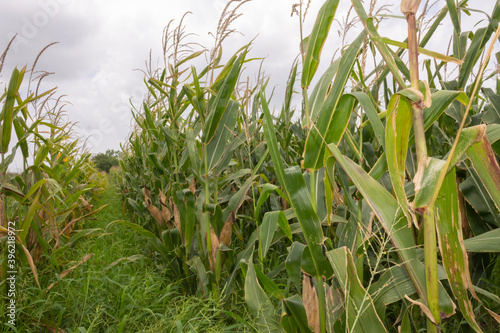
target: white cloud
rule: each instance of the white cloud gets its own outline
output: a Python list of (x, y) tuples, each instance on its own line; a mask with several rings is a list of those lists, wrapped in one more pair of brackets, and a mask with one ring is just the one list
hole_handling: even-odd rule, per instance
[[(49, 48), (39, 61), (37, 68), (57, 73), (44, 81), (46, 88), (56, 85), (71, 103), (67, 108), (71, 120), (79, 122), (80, 135), (93, 134), (94, 151), (99, 152), (111, 148), (116, 149), (129, 133), (131, 116), (128, 99), (133, 96), (137, 105), (145, 90), (142, 80), (143, 74), (133, 69), (144, 69), (151, 49), (154, 64), (161, 63), (161, 46), (163, 29), (173, 18), (175, 26), (186, 11), (193, 12), (184, 19), (188, 31), (198, 35), (193, 39), (211, 49), (214, 38), (208, 34), (215, 31), (220, 12), (226, 4), (226, 0), (146, 0), (142, 1), (120, 0), (84, 0), (25, 0), (4, 2), (0, 15), (0, 49), (6, 46), (11, 35), (19, 32), (19, 40), (10, 51), (0, 81), (5, 80), (14, 66), (32, 64), (39, 51), (47, 44), (56, 41), (61, 42)], [(299, 0), (255, 0), (242, 6), (243, 15), (233, 24), (243, 35), (233, 35), (223, 47), (227, 56), (257, 36), (252, 48), (251, 57), (266, 57), (263, 68), (271, 78), (271, 86), (277, 85), (277, 100), (282, 96), (291, 66), (299, 51), (298, 17), (290, 17), (292, 4)], [(404, 20), (391, 19), (381, 24), (381, 34), (402, 41), (406, 33)], [(337, 34), (338, 24), (334, 23), (318, 74), (326, 67), (333, 54), (340, 46), (341, 41)], [(448, 43), (449, 25), (448, 20), (429, 44), (429, 48), (443, 52), (442, 47)], [(311, 29), (317, 12), (324, 1), (312, 1), (304, 30), (307, 35)], [(350, 1), (341, 1), (335, 17), (340, 20), (346, 15), (350, 5)], [(253, 80), (261, 63), (255, 61), (245, 73)], [(464, 26), (472, 28), (477, 16), (474, 12), (471, 18), (464, 15)], [(486, 12), (491, 12), (493, 1), (480, 4)], [(399, 5), (392, 5), (392, 14), (399, 15)], [(445, 0), (440, 0), (436, 8), (440, 10), (445, 4)], [(351, 31), (350, 38), (356, 36), (360, 29)], [(379, 4), (394, 4), (394, 1), (384, 0)]]

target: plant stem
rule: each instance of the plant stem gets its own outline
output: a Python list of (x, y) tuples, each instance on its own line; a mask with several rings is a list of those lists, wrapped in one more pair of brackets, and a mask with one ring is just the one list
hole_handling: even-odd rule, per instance
[[(438, 287), (439, 285), (437, 271), (437, 254), (436, 229), (434, 217), (434, 205), (425, 208), (423, 216), (424, 220), (424, 244), (425, 262), (426, 292), (427, 304), (436, 323), (440, 324), (440, 317)], [(420, 91), (419, 75), (418, 70), (418, 47), (416, 17), (415, 15), (418, 4), (412, 11), (404, 13), (406, 17), (408, 26), (408, 44), (411, 86), (415, 90)], [(418, 172), (423, 172), (422, 168), (424, 168), (428, 159), (426, 143), (423, 112), (424, 104), (421, 99), (417, 102), (412, 104), (413, 125), (418, 166)], [(428, 317), (427, 322), (427, 328), (428, 332), (438, 332), (438, 327)]]
[[(416, 18), (415, 13), (407, 13), (406, 15), (408, 27), (408, 42), (410, 73), (411, 87), (415, 89), (419, 90), (418, 56), (418, 44), (417, 35)], [(412, 103), (413, 124), (415, 136), (415, 141), (417, 160), (420, 168), (420, 162), (427, 160), (427, 150), (425, 136), (425, 132), (423, 112), (423, 104), (421, 100), (417, 103)]]

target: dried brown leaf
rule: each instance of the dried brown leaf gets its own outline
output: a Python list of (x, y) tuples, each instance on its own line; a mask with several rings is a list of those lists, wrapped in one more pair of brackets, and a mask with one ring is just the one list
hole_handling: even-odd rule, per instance
[(171, 219), (172, 215), (171, 210), (168, 208), (167, 199), (165, 195), (161, 190), (160, 192), (160, 196), (161, 212), (163, 220), (169, 225), (169, 220)]
[[(75, 265), (68, 269), (63, 272), (59, 275), (60, 279), (62, 279), (66, 276), (72, 271), (77, 268), (88, 260), (95, 255), (93, 254), (95, 253), (92, 253), (88, 254), (81, 260)], [(54, 287), (57, 282), (54, 282), (47, 287), (46, 292), (46, 293), (51, 289)]]
[(437, 324), (432, 313), (428, 307), (424, 304), (423, 303), (412, 299), (407, 295), (405, 295), (405, 299), (406, 299), (411, 303), (418, 306), (421, 310), (427, 317), (431, 322), (437, 325)]
[(39, 288), (41, 288), (39, 282), (37, 273), (33, 258), (28, 250), (16, 235), (16, 240), (18, 240), (18, 242), (22, 247), (28, 261), (30, 267), (32, 271), (36, 282)]
[(409, 14), (415, 14), (417, 11), (420, 4), (421, 0), (402, 0), (401, 5), (401, 12), (406, 15)]
[(192, 182), (191, 180), (189, 187), (189, 190), (194, 194), (196, 190), (196, 180), (193, 176)]
[(320, 325), (319, 304), (318, 297), (315, 289), (314, 288), (311, 276), (304, 274), (303, 282), (303, 286), (302, 297), (307, 317), (308, 323), (309, 328), (315, 333), (320, 332)]
[(220, 245), (220, 243), (219, 239), (216, 235), (214, 229), (210, 225), (211, 237), (211, 256), (209, 256), (211, 270), (212, 270), (216, 267), (216, 263), (217, 253), (219, 249)]
[(160, 229), (163, 230), (164, 228), (164, 224), (161, 212), (152, 202), (150, 196), (151, 192), (145, 187), (143, 188), (143, 192), (144, 194), (146, 207), (157, 224)]
[(220, 243), (221, 243), (229, 247), (231, 245), (232, 227), (235, 221), (235, 216), (234, 212), (231, 211), (221, 231), (220, 236)]
[(174, 218), (174, 222), (175, 226), (179, 231), (179, 232), (182, 236), (181, 225), (180, 216), (180, 212), (176, 204), (174, 203), (173, 202)]
[(60, 233), (61, 236), (64, 232), (70, 231), (70, 230), (74, 225), (77, 222), (94, 214), (95, 214), (105, 208), (109, 204), (106, 204), (91, 212), (85, 215), (79, 217), (70, 221)]
[(88, 203), (88, 201), (87, 201), (82, 197), (84, 196), (80, 196), (79, 199), (82, 204), (84, 208), (85, 209), (91, 211), (92, 211), (92, 210), (94, 206)]

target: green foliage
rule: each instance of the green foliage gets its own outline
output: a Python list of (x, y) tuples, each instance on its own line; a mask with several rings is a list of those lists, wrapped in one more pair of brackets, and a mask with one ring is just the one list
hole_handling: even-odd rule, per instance
[[(3, 303), (6, 298), (6, 277), (8, 271), (29, 267), (33, 275), (34, 283), (25, 287), (41, 292), (40, 288), (47, 288), (43, 281), (39, 281), (37, 272), (46, 268), (59, 269), (61, 264), (59, 257), (60, 253), (79, 239), (92, 234), (95, 230), (84, 230), (80, 233), (75, 233), (80, 227), (81, 222), (101, 209), (93, 206), (91, 202), (104, 184), (102, 178), (90, 163), (90, 154), (82, 149), (82, 143), (71, 133), (73, 124), (66, 121), (64, 116), (63, 105), (58, 105), (60, 99), (54, 99), (54, 89), (41, 93), (32, 93), (23, 99), (21, 88), (26, 77), (26, 67), (20, 70), (14, 68), (7, 88), (0, 98), (2, 109), (0, 116), (1, 139), (0, 150), (1, 159), (0, 172), (1, 181), (0, 196), (0, 239), (2, 250), (0, 257), (0, 299)], [(17, 266), (13, 268), (7, 264), (14, 260), (7, 250), (7, 237), (9, 230), (15, 229), (15, 241), (18, 249), (14, 255)], [(22, 155), (21, 171), (14, 173), (8, 172), (9, 167), (13, 167), (14, 158), (20, 151)], [(5, 318), (5, 308), (1, 307), (0, 316)], [(1, 69), (7, 50), (0, 60)]]
[[(469, 10), (461, 3), (447, 2), (435, 24), (450, 14), (454, 29), (452, 57), (424, 49), (437, 26), (433, 24), (418, 46), (415, 39), (403, 42), (379, 36), (375, 19), (368, 16), (360, 0), (351, 1), (365, 30), (333, 62), (310, 90), (338, 2), (325, 1), (312, 32), (304, 41), (301, 116), (296, 118), (292, 99), (299, 66), (293, 65), (281, 111), (272, 115), (266, 95), (266, 81), (244, 86), (239, 81), (250, 51), (247, 44), (222, 65), (222, 50), (215, 49), (206, 68), (188, 67), (187, 62), (201, 53), (166, 54), (169, 66), (145, 81), (150, 93), (140, 112), (133, 113), (137, 126), (123, 149), (121, 190), (135, 222), (120, 222), (147, 238), (169, 277), (181, 280), (186, 293), (213, 297), (225, 301), (244, 296), (259, 329), (276, 332), (391, 331), (398, 330), (447, 328), (461, 317), (476, 331), (492, 327), (490, 314), (498, 297), (483, 289), (485, 277), (492, 278), (491, 268), (496, 260), (500, 189), (498, 159), (499, 91), (481, 87), (489, 79), (471, 74), (492, 38), (500, 13), (498, 2), (487, 26), (470, 33), (460, 31), (460, 12)], [(419, 81), (414, 57), (407, 66), (405, 50), (417, 50), (435, 59), (425, 63), (430, 83)], [(445, 82), (440, 73), (446, 62), (459, 64), (455, 77)], [(364, 52), (381, 61), (372, 73), (366, 73), (362, 56)], [(474, 264), (475, 257), (466, 251), (488, 252), (482, 264)], [(170, 41), (183, 39), (174, 34)]]
[(114, 166), (119, 166), (120, 151), (116, 150), (109, 150), (109, 149), (104, 153), (98, 153), (92, 156), (92, 160), (98, 170), (105, 171), (103, 172), (109, 173), (110, 169)]

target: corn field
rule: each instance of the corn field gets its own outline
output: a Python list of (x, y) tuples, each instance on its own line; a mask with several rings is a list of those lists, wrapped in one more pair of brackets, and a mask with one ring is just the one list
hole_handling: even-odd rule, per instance
[[(260, 73), (256, 84), (243, 76), (247, 63), (256, 62), (249, 43), (227, 58), (223, 52), (224, 40), (235, 31), (230, 27), (248, 0), (231, 0), (223, 11), (211, 51), (191, 43), (182, 18), (177, 26), (172, 21), (164, 31), (164, 68), (149, 72), (144, 81), (149, 93), (140, 107), (133, 110), (134, 129), (122, 147), (123, 155), (116, 179), (131, 221), (113, 221), (140, 234), (151, 249), (152, 259), (167, 279), (181, 281), (183, 294), (221, 302), (231, 314), (233, 300), (242, 297), (254, 320), (249, 330), (260, 332), (450, 332), (452, 321), (465, 332), (492, 332), (500, 326), (500, 288), (498, 281), (500, 242), (500, 84), (498, 70), (487, 70), (500, 56), (492, 51), (500, 39), (500, 1), (496, 1), (493, 12), (486, 14), (486, 26), (470, 31), (461, 31), (461, 16), (481, 8), (479, 2), (447, 0), (430, 25), (423, 29), (418, 14), (420, 0), (402, 0), (400, 10), (408, 25), (407, 40), (399, 41), (378, 34), (380, 16), (360, 0), (326, 0), (316, 16), (312, 31), (303, 31), (298, 60), (293, 63), (280, 106), (276, 108), (266, 76)], [(79, 141), (67, 138), (72, 126), (63, 122), (51, 91), (22, 98), (16, 93), (26, 71), (15, 70), (2, 100), (0, 149), (3, 181), (0, 223), (17, 219), (26, 260), (36, 276), (36, 265), (44, 253), (55, 253), (81, 237), (97, 231), (90, 229), (72, 233), (75, 223), (99, 210), (88, 203), (101, 183)], [(340, 51), (325, 48), (339, 6), (349, 6), (363, 30)], [(452, 22), (450, 51), (444, 55), (426, 48), (445, 19)], [(7, 180), (7, 167), (17, 149), (23, 154), (25, 170), (19, 175)], [(293, 7), (298, 20), (303, 21), (308, 3), (301, 2)], [(18, 138), (12, 154), (8, 156), (12, 125)], [(376, 64), (370, 70), (365, 63), (370, 56)], [(37, 117), (31, 117), (27, 105), (33, 105)], [(457, 70), (442, 75), (447, 65)], [(203, 57), (208, 60), (206, 66), (199, 66)]]

